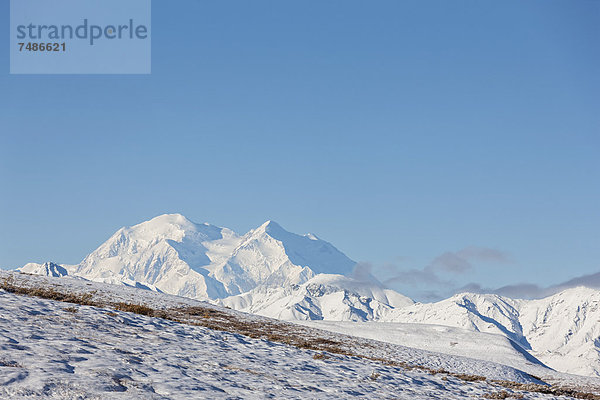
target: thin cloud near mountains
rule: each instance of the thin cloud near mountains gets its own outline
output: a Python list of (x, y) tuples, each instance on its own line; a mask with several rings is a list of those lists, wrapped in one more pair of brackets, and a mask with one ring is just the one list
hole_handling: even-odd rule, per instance
[(423, 299), (432, 300), (441, 299), (458, 287), (455, 279), (475, 270), (479, 264), (488, 264), (505, 265), (513, 263), (512, 257), (504, 251), (487, 247), (469, 246), (457, 251), (448, 251), (434, 258), (428, 265), (421, 269), (417, 268), (404, 269), (398, 266), (388, 264), (384, 268), (391, 272), (391, 276), (384, 281), (385, 285), (392, 287), (400, 285), (424, 286), (420, 294)]
[(401, 285), (411, 285), (423, 288), (419, 292), (419, 296), (422, 300), (431, 301), (439, 300), (453, 294), (465, 292), (482, 293), (490, 293), (513, 298), (536, 299), (550, 296), (566, 289), (582, 286), (594, 289), (600, 289), (600, 272), (579, 276), (557, 284), (545, 287), (532, 283), (524, 282), (507, 285), (496, 288), (485, 286), (477, 282), (472, 282), (462, 285), (457, 284), (455, 280), (477, 269), (483, 264), (500, 266), (514, 264), (513, 258), (509, 253), (496, 249), (485, 247), (470, 246), (457, 251), (448, 251), (436, 257), (424, 268), (402, 268), (396, 265), (388, 264), (383, 268), (392, 276), (383, 281), (384, 285), (392, 288)]
[(496, 289), (484, 287), (476, 283), (470, 283), (458, 289), (457, 292), (491, 293), (513, 298), (536, 299), (547, 297), (567, 289), (582, 286), (594, 289), (600, 289), (600, 272), (579, 276), (558, 284), (545, 287), (530, 283), (522, 283), (511, 285), (507, 285)]

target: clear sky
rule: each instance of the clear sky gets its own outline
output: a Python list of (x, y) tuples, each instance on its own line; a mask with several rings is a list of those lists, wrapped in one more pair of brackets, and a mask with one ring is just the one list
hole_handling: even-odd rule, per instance
[(358, 261), (368, 262), (377, 276), (394, 288), (424, 300), (472, 282), (490, 288), (526, 282), (544, 286), (600, 271), (600, 0), (410, 1), (220, 1), (153, 1), (152, 76), (9, 76), (8, 2), (2, 2), (0, 54), (4, 71), (0, 77), (0, 268), (14, 268), (28, 262), (76, 263), (118, 229), (167, 212), (180, 212), (195, 222), (210, 222), (243, 233), (270, 218), (294, 233), (313, 232)]

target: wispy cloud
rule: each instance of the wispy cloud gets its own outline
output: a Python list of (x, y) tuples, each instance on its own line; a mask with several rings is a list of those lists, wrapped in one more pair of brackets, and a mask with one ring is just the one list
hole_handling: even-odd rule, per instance
[(393, 271), (388, 279), (384, 281), (385, 285), (392, 287), (402, 286), (419, 287), (423, 288), (418, 295), (419, 299), (425, 300), (440, 299), (442, 293), (452, 293), (457, 286), (453, 279), (475, 269), (478, 265), (503, 264), (511, 263), (513, 259), (506, 253), (496, 249), (482, 247), (470, 246), (457, 251), (448, 251), (434, 258), (429, 264), (422, 268), (403, 268), (396, 266), (386, 265), (385, 268), (388, 272)]
[(366, 283), (375, 284), (379, 286), (383, 286), (383, 284), (372, 274), (373, 270), (373, 265), (368, 262), (358, 262), (354, 267), (351, 277), (356, 280), (360, 282)]
[(454, 290), (457, 293), (467, 292), (476, 293), (482, 293), (497, 294), (503, 296), (514, 298), (538, 298), (545, 297), (546, 293), (546, 289), (542, 288), (537, 285), (529, 283), (522, 283), (511, 285), (509, 285), (498, 288), (485, 287), (477, 283), (470, 283)]
[(498, 263), (505, 264), (511, 262), (510, 256), (506, 253), (496, 249), (471, 246), (455, 252), (446, 252), (434, 259), (430, 265), (426, 267), (435, 270), (461, 274), (473, 269), (475, 264), (479, 262), (490, 263)]
[[(496, 249), (484, 247), (471, 246), (455, 251), (448, 251), (436, 257), (427, 265), (421, 268), (402, 267), (394, 264), (388, 264), (376, 269), (386, 273), (389, 277), (382, 283), (386, 286), (396, 288), (401, 291), (410, 291), (409, 295), (419, 301), (437, 301), (460, 292), (489, 293), (513, 298), (532, 299), (543, 298), (573, 287), (582, 286), (600, 290), (600, 272), (576, 277), (555, 285), (547, 286), (540, 286), (534, 283), (524, 282), (498, 287), (486, 287), (476, 282), (472, 282), (465, 285), (459, 285), (455, 281), (463, 281), (467, 274), (483, 267), (490, 268), (497, 266), (504, 266), (514, 263), (513, 258), (506, 252)], [(373, 265), (363, 262), (360, 268), (365, 269), (368, 265), (368, 276), (372, 276)]]
[(564, 290), (580, 286), (596, 289), (600, 289), (600, 272), (597, 273), (579, 276), (558, 284), (546, 287), (541, 287), (535, 284), (529, 283), (522, 283), (495, 288), (483, 287), (476, 283), (470, 283), (456, 290), (458, 292), (491, 293), (514, 298), (531, 299), (541, 298), (550, 296)]
[(563, 290), (569, 288), (580, 286), (583, 286), (595, 289), (600, 289), (600, 272), (592, 274), (584, 275), (571, 279), (560, 284), (554, 287)]
[[(394, 268), (394, 276), (384, 282), (390, 284), (401, 282), (416, 284), (422, 283), (427, 284), (435, 284), (443, 286), (451, 285), (451, 280), (441, 277), (442, 272), (452, 275), (463, 274), (473, 269), (478, 262), (493, 263), (507, 263), (511, 262), (508, 254), (498, 250), (489, 248), (471, 246), (455, 252), (446, 252), (434, 258), (428, 265), (421, 269), (413, 268), (408, 269)], [(385, 267), (389, 270), (392, 268), (389, 265)]]

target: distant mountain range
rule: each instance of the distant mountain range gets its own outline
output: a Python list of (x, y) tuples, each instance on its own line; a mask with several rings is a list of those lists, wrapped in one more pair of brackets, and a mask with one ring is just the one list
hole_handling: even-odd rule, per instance
[(137, 225), (120, 229), (78, 265), (39, 264), (31, 263), (19, 268), (21, 272), (58, 277), (68, 275), (101, 282), (125, 285), (209, 301), (243, 311), (281, 319), (297, 320), (370, 321), (436, 324), (503, 335), (547, 365), (560, 371), (600, 377), (600, 291), (581, 287), (567, 290), (541, 300), (516, 300), (494, 295), (460, 294), (437, 303), (415, 304), (411, 299), (383, 286), (374, 277), (358, 280), (351, 277), (355, 263), (332, 245), (311, 234), (299, 235), (288, 232), (275, 222), (269, 221), (241, 236), (231, 230), (208, 224), (195, 224), (177, 213), (157, 217)]
[(463, 293), (437, 303), (417, 304), (404, 308), (397, 308), (379, 321), (437, 324), (456, 327), (475, 331), (500, 334), (505, 336), (547, 365), (559, 371), (590, 376), (600, 376), (600, 291), (583, 287), (569, 289), (549, 297), (537, 300), (516, 300), (496, 295)]

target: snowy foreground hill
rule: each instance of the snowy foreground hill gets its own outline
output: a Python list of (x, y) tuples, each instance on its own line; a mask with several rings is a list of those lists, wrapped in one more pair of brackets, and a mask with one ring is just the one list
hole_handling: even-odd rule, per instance
[[(15, 399), (44, 398), (67, 399), (251, 399), (274, 398), (299, 399), (370, 398), (433, 399), (497, 398), (552, 399), (586, 398), (600, 400), (598, 380), (561, 374), (533, 363), (528, 367), (539, 374), (538, 378), (515, 368), (492, 362), (433, 352), (319, 330), (255, 315), (242, 313), (199, 301), (136, 288), (99, 283), (68, 277), (45, 277), (13, 272), (0, 272), (0, 398)], [(458, 335), (453, 339), (461, 342), (465, 337)]]
[[(514, 361), (520, 358), (542, 364), (562, 372), (600, 377), (600, 291), (584, 288), (573, 288), (541, 300), (515, 300), (495, 295), (461, 294), (437, 303), (417, 304), (405, 296), (384, 287), (373, 278), (358, 280), (351, 278), (355, 263), (332, 245), (311, 234), (299, 235), (288, 232), (272, 220), (243, 235), (208, 224), (196, 224), (178, 214), (160, 216), (137, 225), (120, 229), (114, 235), (77, 265), (29, 264), (19, 269), (24, 272), (54, 277), (71, 276), (98, 282), (119, 284), (203, 300), (249, 313), (290, 321), (340, 321), (336, 324), (313, 322), (322, 329), (355, 334), (360, 331), (365, 338), (381, 337), (393, 343), (401, 343), (409, 338), (416, 347), (497, 361), (503, 357)], [(453, 336), (461, 330), (494, 334), (494, 340), (473, 340), (471, 348), (451, 344), (451, 340), (438, 341), (422, 340), (418, 335), (436, 336), (436, 328), (429, 325), (453, 327)], [(487, 342), (497, 343), (498, 352), (488, 352)], [(417, 330), (407, 324), (428, 324)], [(377, 336), (385, 326), (388, 333)], [(384, 322), (388, 325), (377, 325), (369, 322)]]

